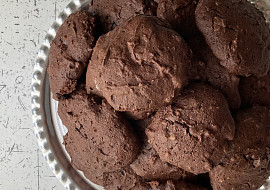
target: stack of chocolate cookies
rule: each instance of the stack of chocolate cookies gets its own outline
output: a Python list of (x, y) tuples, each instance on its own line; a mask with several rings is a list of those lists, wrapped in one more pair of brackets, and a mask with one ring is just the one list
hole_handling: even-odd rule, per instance
[(109, 190), (146, 190), (225, 189), (258, 189), (270, 175), (270, 76), (269, 72), (270, 60), (270, 30), (262, 13), (246, 0), (130, 0), (124, 1), (92, 0), (89, 5), (89, 10), (80, 10), (70, 15), (60, 28), (51, 44), (48, 71), (53, 98), (59, 101), (58, 113), (68, 132), (64, 138), (64, 145), (71, 158), (71, 163), (74, 168), (82, 171), (89, 180)]

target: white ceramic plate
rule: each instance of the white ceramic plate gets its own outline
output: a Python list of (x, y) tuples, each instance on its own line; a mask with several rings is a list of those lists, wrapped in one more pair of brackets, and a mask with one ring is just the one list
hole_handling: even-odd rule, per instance
[[(77, 170), (73, 169), (70, 163), (70, 158), (66, 151), (62, 143), (63, 141), (63, 136), (66, 134), (67, 130), (63, 125), (57, 113), (57, 101), (53, 100), (50, 91), (47, 71), (48, 61), (48, 56), (51, 42), (54, 38), (57, 31), (67, 17), (72, 13), (77, 11), (78, 9), (83, 8), (87, 9), (90, 0), (73, 0), (58, 17), (49, 30), (39, 51), (37, 59), (35, 63), (34, 72), (32, 82), (32, 91), (31, 95), (32, 99), (32, 113), (34, 129), (38, 142), (40, 148), (51, 169), (56, 176), (66, 189), (75, 190), (75, 189), (90, 190), (94, 189), (99, 190), (103, 189), (103, 188), (92, 183), (84, 177), (83, 173)], [(270, 20), (270, 0), (250, 0), (251, 2), (256, 4), (259, 9), (263, 11), (268, 23)], [(270, 189), (270, 180), (267, 180), (266, 184), (259, 189), (263, 190)]]

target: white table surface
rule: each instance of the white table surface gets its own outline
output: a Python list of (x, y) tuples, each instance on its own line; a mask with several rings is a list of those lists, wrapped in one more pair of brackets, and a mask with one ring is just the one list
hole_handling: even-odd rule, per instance
[(2, 0), (0, 4), (0, 190), (61, 190), (65, 188), (62, 185), (56, 178), (50, 170), (38, 147), (32, 126), (30, 93), (31, 91), (31, 80), (34, 62), (41, 43), (44, 38), (47, 31), (57, 16), (69, 2), (69, 0)]

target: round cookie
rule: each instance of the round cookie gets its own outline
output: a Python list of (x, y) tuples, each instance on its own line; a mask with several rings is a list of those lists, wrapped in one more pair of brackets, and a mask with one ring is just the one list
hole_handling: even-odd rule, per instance
[(202, 0), (198, 3), (195, 14), (197, 26), (204, 36), (207, 43), (217, 58), (221, 61), (220, 64), (227, 68), (229, 72), (237, 75), (248, 76), (252, 75), (255, 76), (264, 76), (268, 70), (270, 62), (270, 30), (266, 22), (262, 12), (257, 9), (253, 4), (245, 0)]
[(142, 149), (140, 154), (134, 162), (130, 166), (136, 174), (148, 180), (155, 180), (159, 181), (170, 180), (177, 180), (181, 179), (189, 183), (194, 183), (199, 184), (203, 186), (210, 186), (210, 181), (209, 176), (205, 174), (195, 175), (191, 173), (185, 171), (177, 167), (162, 161), (159, 157), (158, 154), (149, 143), (146, 135), (145, 130), (152, 120), (153, 115), (146, 119), (136, 121), (135, 128), (141, 140), (142, 144)]
[(143, 119), (148, 114), (140, 114), (146, 112), (150, 113), (155, 111), (161, 107), (168, 105), (179, 91), (187, 84), (186, 68), (191, 59), (191, 52), (184, 40), (174, 31), (165, 27), (164, 23), (154, 17), (139, 15), (128, 21), (121, 26), (116, 28), (110, 32), (100, 37), (94, 49), (93, 55), (87, 70), (86, 83), (86, 88), (89, 93), (99, 91), (112, 107), (118, 111), (136, 113), (136, 117), (142, 115), (143, 118), (134, 117), (137, 119)]
[(262, 77), (259, 78), (255, 77), (241, 78), (239, 85), (239, 90), (241, 95), (242, 103), (242, 104), (244, 107), (251, 106), (254, 104), (258, 104), (264, 106), (270, 106), (270, 76), (268, 72), (268, 75), (266, 75)]
[(82, 75), (87, 65), (92, 54), (93, 48), (95, 44), (96, 40), (96, 19), (87, 12), (82, 10), (79, 10), (69, 16), (61, 26), (58, 31), (55, 38), (51, 43), (48, 70), (51, 90), (55, 99), (60, 99), (62, 96), (70, 93), (76, 89), (77, 81)]
[(229, 73), (226, 68), (220, 65), (220, 62), (215, 56), (205, 42), (201, 35), (198, 35), (187, 41), (193, 51), (194, 54), (197, 55), (199, 60), (202, 60), (206, 63), (203, 66), (200, 61), (193, 62), (191, 70), (191, 73), (196, 73), (193, 77), (195, 76), (203, 81), (206, 81), (213, 86), (221, 90), (222, 93), (224, 94), (228, 101), (229, 106), (233, 109), (238, 109), (241, 104), (241, 99), (238, 87), (239, 82), (239, 78), (233, 74)]
[(158, 4), (157, 12), (157, 16), (166, 22), (170, 23), (174, 30), (178, 32), (182, 37), (187, 38), (188, 38), (198, 33), (199, 33), (195, 20), (195, 11), (197, 4), (198, 3), (194, 0), (161, 0)]
[(235, 138), (233, 142), (232, 148), (232, 152), (226, 156), (229, 158), (223, 160), (222, 164), (214, 168), (210, 173), (210, 177), (212, 186), (214, 190), (225, 190), (229, 189), (246, 190), (257, 189), (263, 185), (265, 181), (270, 175), (270, 137), (269, 139), (270, 131), (270, 107), (253, 106), (255, 107), (248, 109), (239, 111), (236, 115), (236, 129)]
[(158, 111), (150, 124), (146, 130), (146, 134), (148, 137), (150, 143), (157, 152), (162, 160), (192, 173), (197, 174), (209, 172), (213, 167), (220, 162), (222, 158), (227, 152), (229, 140), (232, 140), (234, 136), (234, 121), (232, 117), (226, 100), (220, 92), (212, 87), (201, 83), (196, 84), (192, 84), (179, 95), (174, 101), (172, 105)]
[(211, 186), (209, 176), (206, 174), (195, 175), (191, 173), (185, 171), (177, 167), (162, 161), (159, 157), (157, 153), (149, 143), (146, 135), (145, 130), (152, 120), (153, 115), (143, 120), (139, 120), (135, 122), (136, 127), (135, 128), (141, 140), (142, 144), (142, 149), (140, 154), (134, 162), (130, 166), (136, 174), (144, 178), (145, 179), (162, 181), (171, 179), (173, 180), (177, 180), (181, 179), (189, 183), (193, 183), (208, 187)]
[(156, 180), (160, 181), (169, 180), (177, 180), (189, 178), (192, 178), (196, 175), (187, 172), (175, 166), (173, 166), (165, 162), (161, 161), (157, 153), (149, 143), (145, 142), (140, 154), (138, 157), (130, 166), (134, 171), (136, 174), (148, 180)]
[(68, 151), (70, 149), (75, 149), (75, 154), (70, 153), (71, 159), (75, 166), (79, 169), (87, 172), (87, 166), (97, 171), (108, 172), (114, 171), (127, 166), (135, 160), (140, 150), (140, 143), (131, 126), (120, 113), (114, 111), (106, 101), (92, 95), (88, 95), (81, 85), (75, 92), (70, 95), (71, 97), (67, 99), (59, 101), (58, 113), (63, 123), (68, 129), (68, 136), (70, 140), (65, 143)]
[(96, 16), (100, 19), (103, 32), (105, 33), (111, 30), (117, 26), (121, 25), (126, 21), (139, 14), (148, 15), (156, 15), (157, 4), (152, 0), (124, 0), (126, 1), (118, 0), (91, 0), (89, 4), (89, 12), (93, 13)]

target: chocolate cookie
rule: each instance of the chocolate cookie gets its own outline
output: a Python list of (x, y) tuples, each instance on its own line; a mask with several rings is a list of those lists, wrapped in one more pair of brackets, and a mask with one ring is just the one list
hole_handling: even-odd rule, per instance
[(170, 165), (166, 162), (161, 161), (157, 153), (150, 144), (146, 142), (143, 147), (140, 154), (136, 160), (130, 165), (136, 174), (148, 180), (162, 180), (160, 181), (169, 180), (178, 180), (182, 179), (191, 178), (195, 176), (196, 175), (187, 172), (175, 166)]
[[(103, 172), (99, 170), (99, 168), (91, 166), (93, 162), (95, 165), (99, 165), (95, 159), (97, 157), (96, 155), (92, 156), (93, 151), (89, 151), (89, 145), (87, 141), (88, 140), (84, 138), (77, 132), (76, 132), (71, 133), (69, 129), (69, 134), (68, 132), (64, 137), (64, 143), (65, 149), (68, 153), (71, 158), (71, 164), (75, 169), (83, 171), (85, 177), (89, 179), (90, 181), (94, 183), (102, 186), (103, 184)], [(99, 154), (98, 154), (98, 156), (103, 156)]]
[(115, 189), (124, 190), (134, 190), (137, 188), (139, 184), (144, 183), (145, 180), (135, 174), (133, 170), (129, 167), (127, 167), (120, 170), (108, 173), (104, 173), (103, 175), (104, 183), (104, 189), (109, 190), (117, 190)]
[(270, 131), (270, 107), (253, 106), (255, 107), (248, 109), (239, 111), (236, 115), (236, 129), (235, 138), (233, 142), (233, 148), (232, 152), (228, 155), (228, 159), (225, 159), (222, 164), (214, 168), (210, 173), (210, 177), (212, 186), (214, 190), (220, 190), (235, 189), (240, 190), (257, 189), (262, 186), (265, 181), (270, 175), (270, 137), (269, 139)]
[[(66, 148), (70, 154), (73, 165), (77, 166), (77, 168), (83, 171), (88, 171), (87, 167), (101, 172), (109, 172), (117, 170), (127, 166), (135, 160), (140, 150), (140, 143), (131, 126), (120, 113), (114, 111), (106, 101), (91, 95), (87, 95), (85, 90), (81, 87), (72, 93), (70, 98), (59, 101), (58, 112), (63, 123), (68, 129), (68, 135), (65, 142)], [(73, 152), (69, 151), (71, 149), (77, 150)]]
[(227, 68), (229, 72), (237, 75), (248, 76), (252, 75), (255, 76), (260, 76), (265, 75), (268, 70), (270, 62), (270, 30), (266, 22), (262, 12), (257, 9), (253, 4), (245, 0), (201, 0), (197, 6), (195, 14), (196, 18), (197, 26), (204, 36), (207, 43), (217, 58), (221, 61), (220, 64)]
[[(195, 79), (199, 79), (203, 81), (206, 81), (213, 86), (221, 90), (222, 93), (224, 94), (228, 101), (229, 106), (234, 109), (238, 109), (241, 104), (241, 100), (239, 90), (238, 91), (239, 78), (233, 74), (229, 73), (226, 68), (220, 65), (220, 61), (217, 59), (208, 46), (201, 35), (198, 35), (187, 41), (193, 51), (196, 56), (197, 54), (197, 61), (193, 61), (192, 68), (189, 70), (194, 72), (193, 77), (195, 76)], [(204, 65), (198, 60), (203, 60)]]
[(96, 40), (96, 19), (87, 12), (82, 10), (80, 10), (75, 13), (72, 13), (65, 21), (61, 26), (58, 31), (54, 40), (52, 41), (50, 51), (48, 73), (49, 73), (50, 85), (53, 95), (54, 99), (59, 99), (63, 95), (70, 93), (76, 89), (77, 81), (82, 75), (87, 65), (92, 54), (93, 48), (95, 44)]
[(95, 15), (100, 19), (103, 31), (105, 33), (113, 29), (113, 28), (122, 24), (126, 21), (139, 14), (150, 15), (156, 15), (157, 4), (152, 0), (125, 0), (127, 1), (117, 0), (112, 1), (110, 0), (91, 0), (89, 4), (89, 11)]
[(141, 153), (134, 162), (130, 165), (136, 174), (148, 180), (155, 180), (159, 181), (170, 180), (180, 180), (178, 179), (184, 180), (190, 183), (194, 183), (202, 185), (209, 186), (210, 182), (209, 177), (204, 174), (200, 175), (195, 175), (191, 173), (185, 171), (177, 167), (162, 161), (159, 157), (158, 154), (148, 142), (147, 135), (146, 137), (145, 130), (151, 122), (153, 116), (146, 119), (136, 121), (136, 126), (135, 128), (141, 140), (142, 146)]
[(234, 121), (232, 117), (225, 97), (217, 90), (207, 85), (200, 83), (191, 85), (180, 94), (174, 101), (172, 105), (168, 106), (164, 109), (159, 110), (146, 130), (149, 141), (158, 153), (162, 161), (164, 161), (181, 168), (189, 172), (196, 174), (209, 172), (213, 167), (215, 165), (219, 163), (223, 155), (227, 153), (228, 141), (233, 139), (234, 135)]
[(186, 68), (190, 61), (191, 57), (191, 52), (185, 42), (177, 33), (170, 29), (165, 27), (164, 23), (154, 17), (140, 15), (133, 18), (121, 26), (116, 28), (112, 31), (100, 37), (94, 50), (93, 55), (87, 70), (86, 82), (86, 86), (88, 93), (98, 91), (102, 92), (103, 96), (114, 109), (118, 111), (135, 113), (139, 115), (146, 112), (150, 113), (160, 108), (169, 104), (175, 96), (187, 83)]
[(167, 180), (169, 181), (161, 182), (156, 181), (146, 182), (137, 186), (141, 187), (137, 189), (140, 190), (138, 189), (142, 190), (207, 190), (207, 188), (194, 184), (183, 182), (185, 181), (177, 181)]
[[(114, 190), (118, 189), (129, 190), (140, 190), (144, 189), (142, 187), (146, 187), (147, 186), (143, 185), (140, 184), (144, 184), (145, 180), (139, 176), (135, 174), (133, 170), (129, 167), (126, 167), (112, 172), (102, 172), (94, 170), (91, 169), (84, 172), (84, 175), (93, 182), (100, 185), (104, 187), (105, 190)], [(139, 189), (140, 187), (143, 189)]]
[(266, 106), (270, 106), (270, 76), (269, 74), (259, 78), (255, 77), (241, 78), (239, 86), (239, 90), (241, 95), (242, 103), (242, 104), (244, 107), (251, 106), (254, 104), (264, 105)]
[(62, 99), (63, 99), (64, 95), (66, 95), (72, 93), (76, 88), (78, 80), (79, 80), (83, 73), (86, 65), (79, 62), (77, 62), (70, 58), (66, 58), (65, 56), (61, 55), (61, 53), (59, 49), (55, 49), (53, 54), (50, 54), (48, 71), (50, 84), (50, 88), (53, 95), (53, 98), (57, 100)]
[(174, 30), (178, 32), (182, 37), (187, 38), (188, 38), (199, 33), (199, 32), (196, 25), (195, 18), (195, 11), (197, 4), (198, 3), (194, 0), (163, 0), (158, 3), (157, 14), (157, 16), (166, 22), (170, 23)]

